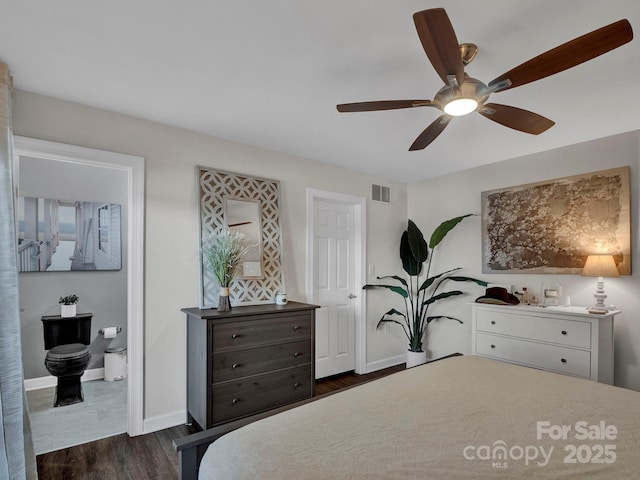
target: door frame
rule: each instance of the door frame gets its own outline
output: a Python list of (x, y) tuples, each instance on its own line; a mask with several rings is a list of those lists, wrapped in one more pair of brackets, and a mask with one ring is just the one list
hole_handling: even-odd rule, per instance
[(125, 172), (127, 179), (128, 212), (127, 219), (127, 342), (128, 377), (127, 400), (128, 425), (127, 432), (131, 437), (143, 434), (144, 406), (144, 315), (144, 167), (145, 159), (141, 157), (36, 139), (14, 135), (14, 173), (17, 186), (18, 164), (20, 156), (28, 156), (79, 165), (84, 165), (112, 169)]
[[(354, 247), (355, 251), (355, 273), (354, 281), (356, 285), (364, 285), (366, 280), (366, 198), (308, 187), (306, 191), (307, 195), (306, 258), (306, 290), (307, 302), (313, 304), (315, 300), (314, 295), (314, 280), (315, 276), (314, 265), (314, 224), (313, 220), (315, 202), (321, 200), (354, 206), (355, 243)], [(354, 338), (355, 372), (359, 374), (366, 374), (366, 355), (367, 351), (366, 344), (366, 301), (365, 290), (360, 290), (360, 293), (353, 292), (359, 297), (354, 302), (355, 326)]]

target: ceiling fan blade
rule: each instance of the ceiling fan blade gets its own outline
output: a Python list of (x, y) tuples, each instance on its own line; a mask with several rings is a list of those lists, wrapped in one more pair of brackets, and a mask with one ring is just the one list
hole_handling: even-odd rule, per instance
[(375, 111), (397, 109), (410, 108), (426, 106), (430, 106), (439, 107), (439, 104), (434, 103), (430, 100), (391, 100), (389, 101), (380, 101), (364, 102), (341, 104), (337, 105), (337, 110), (340, 112), (354, 112)]
[(555, 123), (547, 118), (532, 112), (515, 107), (500, 104), (488, 103), (482, 108), (478, 109), (478, 112), (485, 117), (507, 127), (527, 133), (537, 135), (552, 127)]
[(464, 69), (460, 47), (454, 30), (445, 9), (437, 8), (416, 12), (413, 16), (414, 22), (423, 47), (432, 65), (445, 84), (450, 84), (447, 76), (454, 75), (458, 85), (462, 85), (464, 78)]
[(439, 136), (449, 123), (452, 117), (448, 115), (442, 115), (433, 122), (418, 136), (409, 149), (409, 151), (421, 150), (428, 146), (431, 143)]
[(502, 91), (529, 83), (563, 71), (578, 65), (610, 51), (632, 40), (633, 32), (629, 20), (623, 19), (609, 25), (593, 31), (552, 49), (518, 66), (498, 77), (489, 83), (490, 88), (509, 79), (510, 83), (494, 91)]

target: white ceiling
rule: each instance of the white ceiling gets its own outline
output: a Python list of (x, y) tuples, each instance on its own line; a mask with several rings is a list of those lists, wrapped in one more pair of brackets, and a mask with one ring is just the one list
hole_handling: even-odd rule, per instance
[(94, 106), (298, 156), (339, 165), (391, 179), (412, 181), (640, 128), (640, 40), (560, 74), (492, 96), (491, 100), (531, 110), (555, 121), (555, 127), (537, 137), (511, 130), (474, 114), (454, 120), (437, 140), (423, 151), (407, 152), (416, 136), (441, 113), (436, 109), (424, 108), (391, 111), (339, 114), (336, 103), (433, 97), (442, 84), (426, 58), (411, 18), (414, 12), (435, 7), (446, 8), (460, 42), (475, 42), (481, 50), (466, 72), (485, 83), (526, 60), (560, 44), (625, 17), (640, 36), (640, 2), (636, 0), (444, 0), (440, 1), (390, 0), (113, 0), (96, 2), (84, 0), (0, 0), (0, 59), (10, 66), (16, 88)]

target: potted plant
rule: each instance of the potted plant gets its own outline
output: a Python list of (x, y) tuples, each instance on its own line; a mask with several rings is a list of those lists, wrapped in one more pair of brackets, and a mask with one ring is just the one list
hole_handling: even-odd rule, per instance
[[(392, 278), (397, 284), (366, 284), (363, 289), (387, 289), (401, 296), (405, 302), (403, 311), (393, 308), (386, 312), (377, 324), (378, 329), (385, 323), (394, 323), (401, 326), (408, 340), (407, 367), (414, 366), (426, 362), (426, 353), (423, 349), (423, 342), (429, 323), (440, 318), (446, 318), (462, 323), (459, 319), (446, 315), (429, 315), (429, 308), (437, 302), (464, 294), (461, 290), (445, 290), (445, 285), (450, 282), (473, 282), (481, 286), (486, 286), (487, 282), (466, 276), (454, 275), (462, 268), (456, 268), (431, 276), (431, 266), (434, 250), (457, 224), (473, 214), (467, 214), (442, 222), (433, 232), (427, 245), (422, 233), (413, 221), (409, 220), (407, 230), (402, 234), (400, 244), (400, 256), (403, 268), (408, 276), (408, 280), (398, 275), (377, 277), (379, 280)], [(426, 271), (423, 267), (426, 261)]]
[(60, 297), (58, 302), (61, 306), (61, 317), (72, 317), (76, 316), (76, 312), (77, 304), (79, 300), (78, 296), (74, 294), (62, 297)]
[(212, 235), (203, 245), (203, 253), (206, 263), (215, 279), (217, 280), (220, 290), (217, 310), (222, 312), (231, 310), (231, 306), (229, 296), (229, 288), (231, 284), (236, 277), (240, 266), (244, 257), (250, 248), (245, 239), (242, 233), (224, 230)]

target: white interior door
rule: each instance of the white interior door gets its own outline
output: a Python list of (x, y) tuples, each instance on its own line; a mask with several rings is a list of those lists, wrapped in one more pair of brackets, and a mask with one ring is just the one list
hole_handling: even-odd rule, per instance
[(355, 284), (355, 236), (354, 205), (321, 200), (315, 200), (313, 210), (314, 300), (320, 307), (316, 313), (316, 379), (355, 369), (355, 300), (359, 291)]

